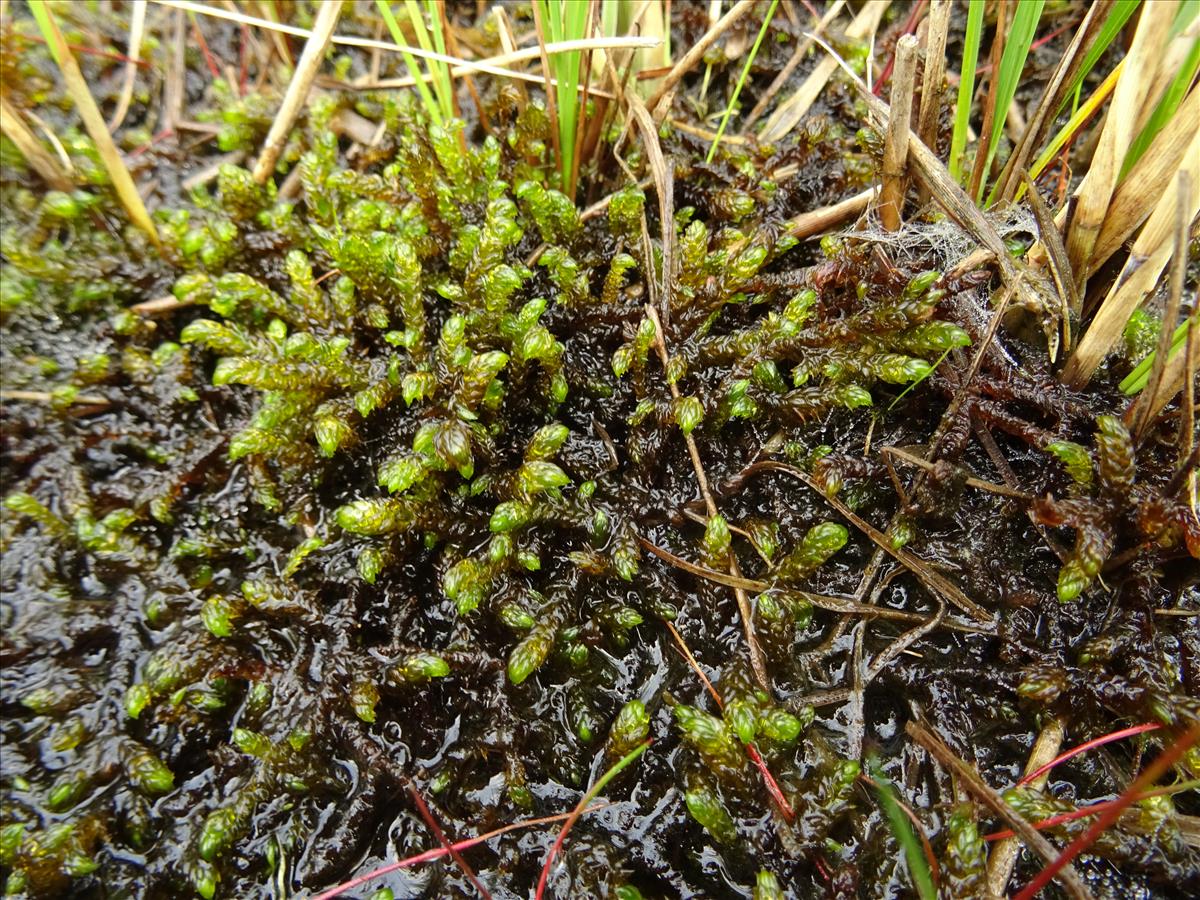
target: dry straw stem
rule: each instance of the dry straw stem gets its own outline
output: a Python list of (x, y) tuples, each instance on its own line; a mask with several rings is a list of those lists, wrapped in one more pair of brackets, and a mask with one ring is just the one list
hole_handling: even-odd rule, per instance
[[(909, 721), (905, 727), (907, 734), (928, 752), (938, 763), (951, 772), (956, 779), (1000, 818), (1004, 820), (1026, 845), (1049, 863), (1057, 861), (1059, 852), (1050, 841), (1005, 803), (1002, 797), (984, 781), (977, 771), (958, 756), (946, 743), (942, 737), (921, 722)], [(1056, 874), (1066, 893), (1074, 900), (1093, 900), (1093, 896), (1072, 866), (1067, 864)]]
[[(1018, 857), (1021, 846), (1020, 839), (1015, 834), (998, 843), (988, 857), (988, 886), (993, 897), (1006, 897), (1007, 885)], [(1054, 717), (1043, 727), (1036, 740), (1025, 767), (1025, 776), (1036, 771), (1056, 758), (1061, 748), (1065, 735), (1064, 724), (1060, 718)], [(1032, 782), (1030, 786), (1036, 790), (1042, 790), (1049, 777), (1048, 770)]]
[[(1062, 343), (1065, 353), (1071, 350), (1071, 336), (1070, 323), (1071, 313), (1080, 314), (1082, 301), (1077, 290), (1061, 235), (1050, 211), (1037, 188), (1027, 174), (1023, 172), (1028, 190), (1029, 201), (1035, 217), (1041, 243), (1046, 251), (1050, 269), (1062, 306)], [(1057, 359), (1057, 346), (1051, 352), (1052, 363)]]
[[(759, 134), (759, 139), (764, 142), (774, 142), (780, 140), (798, 124), (819, 96), (838, 65), (837, 57), (829, 57), (820, 61), (801, 86), (770, 115)], [(873, 35), (889, 5), (891, 0), (869, 0), (845, 31), (846, 39), (856, 41), (866, 41)], [(819, 42), (815, 35), (806, 35)]]
[(4, 96), (0, 93), (0, 131), (12, 141), (33, 170), (54, 190), (69, 192), (73, 190), (74, 186), (58, 162), (42, 145), (25, 123), (19, 111), (9, 103)]
[(120, 200), (133, 223), (144, 232), (156, 248), (162, 250), (159, 236), (139, 193), (110, 134), (86, 82), (53, 17), (43, 0), (30, 0), (29, 5), (43, 32), (64, 79), (65, 85), (98, 152)]
[[(405, 52), (417, 58), (445, 62), (451, 66), (451, 75), (456, 76), (479, 72), (543, 83), (544, 77), (506, 67), (512, 63), (523, 62), (538, 58), (542, 50), (537, 46), (475, 61), (414, 47), (407, 47), (391, 42), (335, 34), (331, 36), (330, 43), (341, 46), (348, 46), (392, 52)], [(153, 0), (162, 5), (308, 39), (315, 33), (302, 28), (184, 0)], [(544, 46), (548, 55), (590, 49), (612, 49), (652, 47), (657, 45), (657, 39), (640, 37), (615, 37), (602, 39), (581, 39), (557, 42)], [(416, 83), (410, 78), (402, 78), (369, 85), (355, 85), (360, 88), (406, 87)]]
[[(797, 48), (742, 123), (741, 134), (748, 135), (752, 126), (765, 111), (776, 95), (786, 83), (800, 63), (816, 43), (814, 37), (808, 37)], [(818, 21), (813, 30), (813, 35), (822, 36), (829, 25), (842, 11), (846, 4), (846, 0), (836, 0)], [(948, 4), (950, 0), (938, 0)]]
[(1092, 254), (1092, 258), (1085, 277), (1089, 277), (1126, 243), (1134, 232), (1146, 219), (1155, 203), (1171, 183), (1200, 125), (1200, 87), (1193, 89), (1164, 128), (1156, 137), (1150, 147), (1122, 180), (1112, 198)]
[[(1136, 240), (1127, 260), (1062, 373), (1062, 380), (1075, 388), (1085, 385), (1104, 357), (1119, 340), (1130, 317), (1146, 295), (1155, 288), (1171, 254), (1179, 192), (1185, 189), (1184, 183), (1177, 178), (1159, 199), (1149, 219)], [(1186, 204), (1189, 222), (1200, 210), (1200, 131), (1195, 131), (1179, 169), (1187, 174), (1186, 188), (1188, 192)]]
[(1061, 106), (1062, 92), (1073, 76), (1103, 23), (1110, 3), (1094, 3), (1090, 7), (1049, 81), (1000, 175), (997, 180), (998, 189), (992, 195), (1001, 202), (1012, 200), (1021, 185), (1021, 176), (1033, 151), (1044, 143), (1045, 133)]
[[(1174, 377), (1165, 378), (1172, 338), (1179, 315), (1188, 259), (1189, 201), (1194, 189), (1186, 171), (1180, 171), (1177, 176), (1176, 209), (1172, 262), (1169, 279), (1169, 291), (1152, 368), (1145, 388), (1130, 406), (1125, 417), (1135, 441), (1143, 439), (1149, 426), (1157, 414), (1182, 386), (1182, 378), (1177, 385)], [(1193, 330), (1189, 321), (1189, 333)], [(1177, 357), (1175, 363), (1183, 361)]]
[(1141, 15), (1122, 75), (1118, 81), (1101, 135), (1086, 176), (1076, 192), (1077, 200), (1067, 235), (1066, 244), (1071, 265), (1082, 288), (1087, 270), (1128, 150), (1136, 134), (1136, 123), (1142, 106), (1154, 103), (1156, 98), (1149, 95), (1177, 8), (1173, 3), (1143, 3)]
[(888, 123), (882, 165), (883, 184), (880, 196), (879, 213), (883, 228), (890, 232), (899, 231), (907, 183), (905, 178), (907, 162), (918, 41), (913, 35), (903, 35), (897, 44)]
[(134, 0), (132, 8), (128, 42), (128, 59), (124, 73), (122, 87), (117, 106), (108, 124), (109, 132), (115, 131), (124, 120), (132, 99), (140, 55), (148, 0)]
[(685, 75), (700, 62), (707, 51), (730, 27), (750, 11), (755, 6), (755, 0), (740, 0), (727, 13), (710, 28), (664, 77), (658, 87), (646, 102), (646, 108), (653, 113), (662, 99), (668, 95)]
[(874, 185), (856, 195), (829, 206), (799, 214), (787, 222), (788, 234), (802, 240), (814, 236), (838, 225), (850, 218), (861, 214), (876, 198), (879, 188)]
[(262, 185), (272, 177), (276, 164), (296, 120), (304, 106), (312, 83), (328, 46), (341, 11), (342, 0), (326, 0), (321, 5), (315, 22), (312, 36), (308, 39), (288, 87), (282, 104), (273, 122), (253, 171), (253, 179)]
[(950, 0), (933, 0), (929, 12), (923, 70), (917, 132), (921, 140), (932, 150), (937, 151), (937, 139), (945, 66), (945, 51), (949, 28), (951, 5)]
[(907, 568), (933, 593), (940, 595), (980, 623), (993, 624), (993, 616), (969, 598), (954, 584), (933, 570), (920, 559), (906, 549), (894, 547), (885, 534), (852, 511), (845, 503), (835, 496), (827, 495), (806, 472), (794, 466), (773, 460), (763, 460), (748, 467), (746, 471), (778, 471), (801, 480), (878, 546)]

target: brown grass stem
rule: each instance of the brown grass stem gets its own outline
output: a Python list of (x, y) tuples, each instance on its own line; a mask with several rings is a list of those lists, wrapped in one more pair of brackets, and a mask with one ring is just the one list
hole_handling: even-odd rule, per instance
[[(1052, 862), (1059, 856), (1056, 848), (1028, 822), (1007, 805), (1001, 796), (985, 782), (975, 769), (959, 757), (946, 743), (942, 737), (921, 722), (909, 721), (906, 725), (906, 732), (940, 764), (949, 771), (978, 799), (1008, 824), (1024, 843), (1048, 862)], [(1057, 874), (1064, 889), (1073, 900), (1093, 900), (1093, 896), (1073, 867), (1068, 864)]]
[(306, 102), (310, 88), (322, 61), (341, 12), (342, 0), (327, 0), (320, 6), (311, 36), (307, 42), (290, 81), (281, 106), (273, 121), (253, 171), (253, 179), (262, 185), (273, 176), (276, 164), (294, 124)]
[(906, 173), (918, 44), (914, 35), (903, 35), (897, 44), (895, 72), (892, 81), (891, 99), (882, 168), (882, 187), (879, 203), (879, 213), (883, 228), (890, 232), (899, 231), (907, 184)]

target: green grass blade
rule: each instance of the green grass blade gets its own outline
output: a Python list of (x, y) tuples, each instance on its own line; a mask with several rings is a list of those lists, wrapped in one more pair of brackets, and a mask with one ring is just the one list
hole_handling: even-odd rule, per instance
[[(427, 59), (426, 63), (427, 71), (431, 77), (440, 110), (444, 119), (449, 120), (453, 115), (453, 103), (449, 85), (449, 79), (445, 63)], [(424, 17), (416, 0), (405, 0), (407, 11), (420, 47), (426, 52), (434, 52), (434, 48), (425, 25)], [(440, 27), (440, 15), (435, 19)]]
[[(443, 106), (443, 111), (447, 118), (453, 117), (454, 112), (453, 84), (450, 74), (449, 65), (443, 62), (437, 62), (430, 60), (428, 64), (433, 74), (437, 76), (437, 82), (441, 87), (439, 98)], [(436, 0), (426, 0), (426, 7), (429, 14), (433, 35), (434, 47), (439, 54), (446, 55), (446, 44), (442, 16)]]
[(1095, 41), (1086, 54), (1079, 70), (1074, 77), (1064, 95), (1064, 105), (1066, 96), (1073, 95), (1084, 79), (1112, 43), (1141, 4), (1141, 0), (1115, 0), (1111, 9)]
[(970, 0), (969, 4), (960, 81), (958, 89), (949, 163), (950, 174), (958, 182), (962, 182), (962, 161), (965, 150), (975, 83), (975, 76), (979, 50), (982, 38), (985, 4), (984, 0)]
[(989, 145), (984, 170), (985, 176), (980, 183), (980, 192), (977, 201), (983, 196), (983, 187), (997, 151), (1006, 120), (1008, 111), (1019, 85), (1042, 11), (1046, 0), (1029, 0), (1016, 5), (1012, 22), (1005, 42), (999, 70), (995, 75), (996, 102)]
[[(436, 125), (443, 125), (444, 121), (439, 104), (435, 100), (426, 83), (424, 74), (413, 56), (404, 49), (400, 49), (401, 54), (410, 75), (415, 81), (415, 86), (430, 119)], [(376, 0), (377, 5), (394, 42), (401, 48), (406, 48), (408, 45), (387, 0)]]
[(1143, 128), (1131, 144), (1122, 166), (1120, 177), (1124, 178), (1149, 147), (1156, 136), (1175, 114), (1186, 95), (1191, 84), (1200, 68), (1200, 38), (1193, 41), (1187, 57)]
[[(1127, 395), (1132, 395), (1138, 393), (1146, 387), (1150, 372), (1153, 366), (1157, 351), (1152, 351), (1123, 379), (1119, 386), (1120, 390)], [(1173, 333), (1168, 353), (1168, 362), (1184, 347), (1190, 322), (1185, 320)]]
[(711, 162), (714, 155), (728, 124), (729, 119), (735, 107), (742, 88), (747, 78), (748, 73), (759, 50), (778, 4), (778, 0), (773, 0), (738, 80), (733, 93), (721, 119), (718, 130), (706, 157), (706, 162)]
[(880, 804), (884, 811), (892, 831), (904, 854), (909, 874), (921, 900), (937, 900), (937, 895), (928, 861), (911, 823), (900, 806), (893, 788), (876, 759), (871, 759), (869, 767)]

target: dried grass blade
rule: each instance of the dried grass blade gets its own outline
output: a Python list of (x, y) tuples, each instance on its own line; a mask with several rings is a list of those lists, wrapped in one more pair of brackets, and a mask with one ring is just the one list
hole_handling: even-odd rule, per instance
[[(758, 136), (761, 142), (772, 142), (780, 140), (798, 124), (824, 89), (829, 79), (837, 67), (837, 59), (822, 59), (800, 87), (769, 116)], [(874, 34), (891, 0), (869, 0), (846, 30), (846, 37), (851, 40), (864, 41)]]
[(109, 131), (114, 132), (124, 120), (132, 99), (140, 56), (148, 0), (134, 0), (132, 8), (130, 25), (128, 35), (128, 59), (123, 76), (122, 86), (117, 106), (108, 124)]
[(0, 93), (0, 131), (12, 141), (33, 170), (54, 190), (69, 192), (75, 187), (58, 162), (42, 145), (25, 123), (19, 111), (9, 103), (4, 96)]
[[(1063, 381), (1075, 388), (1086, 384), (1106, 354), (1119, 341), (1129, 317), (1155, 285), (1170, 256), (1180, 182), (1176, 180), (1160, 198), (1133, 246), (1130, 256), (1069, 360), (1061, 376)], [(1195, 189), (1200, 182), (1200, 130), (1193, 134), (1188, 150), (1184, 154), (1180, 169), (1187, 172), (1191, 193), (1187, 206), (1190, 221), (1200, 212), (1200, 191)]]
[(883, 228), (890, 233), (899, 230), (907, 185), (906, 174), (916, 64), (917, 40), (913, 35), (903, 35), (897, 44), (895, 60), (895, 72), (892, 82), (891, 100), (882, 167), (883, 182), (878, 209)]
[(1017, 144), (1005, 165), (988, 199), (989, 206), (998, 201), (1003, 202), (1011, 200), (1021, 183), (1022, 173), (1034, 148), (1040, 144), (1045, 130), (1058, 106), (1061, 90), (1070, 73), (1078, 64), (1080, 54), (1094, 34), (1098, 22), (1102, 20), (1107, 7), (1098, 3), (1089, 8), (1044, 90)]
[(1167, 125), (1155, 138), (1146, 152), (1122, 180), (1112, 198), (1093, 251), (1086, 278), (1090, 276), (1125, 244), (1154, 208), (1154, 204), (1167, 188), (1179, 167), (1200, 123), (1200, 88), (1195, 88), (1188, 96)]
[(740, 0), (710, 28), (667, 74), (654, 92), (646, 101), (646, 108), (655, 112), (660, 101), (671, 92), (681, 79), (702, 60), (705, 53), (731, 26), (752, 10), (756, 0)]
[[(1065, 353), (1071, 350), (1070, 318), (1072, 313), (1078, 316), (1082, 309), (1082, 300), (1077, 290), (1060, 232), (1049, 209), (1027, 173), (1023, 173), (1042, 246), (1046, 249), (1051, 271), (1062, 305), (1062, 344)], [(1051, 362), (1056, 361), (1052, 355)]]
[(945, 71), (945, 51), (949, 29), (951, 6), (950, 0), (933, 0), (930, 7), (921, 90), (921, 99), (918, 116), (917, 134), (928, 147), (936, 152), (937, 146), (937, 133)]
[(1098, 145), (1087, 174), (1076, 192), (1077, 200), (1067, 235), (1066, 244), (1070, 261), (1081, 287), (1113, 193), (1116, 188), (1122, 164), (1134, 136), (1134, 128), (1141, 105), (1154, 100), (1146, 96), (1158, 70), (1158, 62), (1175, 13), (1173, 4), (1149, 3), (1144, 6), (1122, 75), (1118, 81)]
[[(910, 720), (906, 725), (905, 729), (909, 736), (921, 746), (943, 766), (952, 772), (961, 783), (998, 816), (1008, 823), (1028, 847), (1050, 863), (1058, 857), (1058, 851), (1050, 842), (1012, 809), (995, 790), (988, 785), (974, 768), (960, 758), (946, 743), (942, 737), (922, 723)], [(1073, 900), (1094, 900), (1093, 896), (1072, 866), (1067, 863), (1057, 875), (1062, 886)]]
[(158, 232), (151, 218), (115, 144), (84, 78), (65, 40), (44, 0), (29, 0), (29, 6), (64, 78), (65, 85), (98, 152), (120, 200), (132, 222), (146, 234), (156, 249), (162, 250)]
[(276, 164), (296, 120), (305, 104), (311, 85), (324, 56), (341, 11), (342, 0), (328, 0), (321, 5), (314, 25), (313, 34), (307, 42), (295, 69), (280, 108), (271, 126), (253, 171), (253, 179), (261, 185), (272, 177)]
[(1154, 360), (1147, 383), (1147, 387), (1130, 406), (1125, 417), (1135, 441), (1142, 440), (1155, 416), (1178, 389), (1172, 390), (1174, 379), (1164, 379), (1169, 357), (1172, 338), (1181, 304), (1188, 259), (1189, 201), (1195, 186), (1191, 183), (1187, 172), (1181, 170), (1177, 177), (1175, 233), (1169, 280), (1169, 291)]

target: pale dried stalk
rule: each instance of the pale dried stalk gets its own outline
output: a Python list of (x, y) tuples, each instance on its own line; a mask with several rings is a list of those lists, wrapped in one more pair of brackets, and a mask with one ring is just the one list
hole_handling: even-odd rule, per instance
[[(1158, 201), (1149, 219), (1135, 242), (1128, 259), (1063, 371), (1062, 380), (1075, 388), (1085, 385), (1106, 354), (1119, 341), (1126, 323), (1143, 298), (1155, 287), (1172, 251), (1172, 236), (1176, 217), (1177, 199), (1182, 183), (1177, 179)], [(1190, 190), (1187, 206), (1190, 221), (1200, 212), (1200, 191), (1195, 189), (1200, 182), (1200, 131), (1196, 131), (1183, 158), (1180, 171), (1186, 171)]]
[(665, 76), (655, 91), (646, 102), (646, 108), (653, 113), (662, 99), (671, 91), (686, 74), (700, 62), (707, 51), (726, 30), (750, 11), (755, 6), (755, 0), (740, 0), (724, 16), (711, 27)]
[(52, 15), (41, 0), (30, 0), (30, 5), (37, 15), (43, 17), (48, 27), (46, 35), (68, 92), (76, 106), (81, 119), (98, 152), (120, 201), (134, 224), (144, 232), (155, 247), (161, 251), (159, 236), (133, 180), (112, 138), (84, 77)]
[[(1077, 315), (1081, 312), (1082, 300), (1077, 290), (1061, 234), (1048, 208), (1035, 185), (1025, 171), (1024, 178), (1028, 191), (1027, 195), (1037, 224), (1040, 241), (1046, 252), (1049, 265), (1062, 306), (1062, 345), (1065, 353), (1071, 350), (1070, 316), (1072, 311)], [(1050, 358), (1053, 363), (1057, 361), (1057, 347), (1053, 347)]]
[[(759, 139), (764, 142), (778, 141), (794, 128), (808, 111), (826, 85), (838, 65), (836, 57), (821, 60), (799, 89), (779, 106), (767, 120), (759, 134)], [(873, 35), (889, 5), (890, 0), (871, 0), (860, 11), (846, 31), (846, 38), (863, 42)]]
[(1169, 291), (1154, 360), (1145, 388), (1130, 406), (1125, 417), (1135, 441), (1142, 441), (1152, 420), (1176, 392), (1165, 390), (1164, 374), (1167, 368), (1168, 356), (1180, 309), (1187, 265), (1188, 249), (1189, 206), (1193, 188), (1186, 171), (1181, 170), (1177, 176), (1175, 224), (1172, 261), (1169, 278)]
[(1134, 129), (1141, 106), (1155, 100), (1147, 95), (1154, 80), (1169, 28), (1176, 12), (1175, 4), (1150, 3), (1143, 6), (1140, 20), (1127, 58), (1128, 62), (1115, 88), (1109, 111), (1087, 174), (1077, 191), (1077, 201), (1068, 232), (1066, 244), (1071, 265), (1081, 288), (1101, 228), (1127, 151), (1136, 133)]
[(1169, 186), (1200, 123), (1200, 88), (1194, 88), (1171, 119), (1119, 185), (1111, 200), (1086, 273), (1088, 278), (1127, 242), (1135, 230), (1146, 220), (1157, 200)]
[[(331, 35), (330, 44), (394, 52), (405, 52), (417, 58), (444, 62), (451, 66), (451, 74), (455, 76), (476, 72), (543, 82), (543, 78), (504, 67), (509, 64), (538, 58), (541, 50), (536, 46), (476, 61), (469, 60), (416, 47), (401, 46), (396, 43), (342, 35)], [(314, 35), (312, 31), (185, 0), (153, 0), (162, 5), (308, 39)], [(602, 39), (579, 39), (546, 44), (545, 51), (549, 55), (580, 50), (636, 48), (657, 46), (657, 39), (637, 37), (614, 37)], [(404, 87), (415, 83), (410, 79), (396, 79), (382, 82), (372, 87)]]
[(876, 197), (879, 189), (873, 186), (847, 199), (829, 206), (799, 214), (787, 223), (788, 233), (797, 238), (804, 239), (823, 232), (864, 211)]
[(55, 158), (45, 149), (25, 123), (19, 111), (9, 103), (4, 96), (0, 93), (0, 131), (12, 141), (33, 170), (54, 190), (69, 192), (75, 187)]
[(253, 171), (253, 179), (260, 184), (265, 184), (274, 174), (275, 166), (298, 116), (304, 107), (314, 78), (325, 54), (341, 11), (342, 0), (326, 0), (321, 5), (315, 22), (312, 36), (307, 41), (288, 87), (282, 104), (273, 122)]
[(1045, 129), (1058, 110), (1061, 100), (1060, 93), (1077, 68), (1086, 49), (1094, 40), (1097, 29), (1111, 6), (1111, 2), (1096, 2), (1090, 6), (1045, 89), (1027, 124), (1022, 129), (1013, 151), (997, 179), (1000, 188), (996, 196), (1000, 202), (1009, 201), (1015, 196), (1021, 182), (1021, 173), (1025, 170), (1034, 149), (1043, 143)]
[(879, 213), (883, 228), (890, 232), (899, 231), (907, 184), (906, 173), (918, 40), (912, 35), (904, 35), (897, 43), (887, 132), (885, 142), (882, 168), (883, 182), (880, 196)]
[[(742, 123), (741, 134), (748, 135), (752, 126), (762, 114), (816, 42), (813, 37), (808, 37), (801, 43)], [(813, 30), (813, 35), (822, 36), (830, 23), (841, 13), (846, 4), (846, 0), (836, 0), (819, 20)], [(949, 2), (949, 0), (938, 0), (938, 2)]]
[[(988, 885), (992, 896), (1003, 898), (1006, 894), (1006, 889), (1021, 848), (1021, 840), (1014, 835), (1000, 841), (994, 848), (988, 858)], [(1030, 753), (1024, 772), (1028, 775), (1053, 760), (1059, 754), (1065, 735), (1064, 723), (1056, 717), (1050, 720), (1040, 732)], [(1046, 772), (1029, 784), (1035, 790), (1041, 790), (1048, 780), (1050, 772)]]
[[(1030, 823), (1014, 811), (993, 788), (988, 785), (974, 768), (964, 761), (949, 747), (941, 736), (920, 722), (910, 721), (904, 727), (909, 736), (927, 751), (964, 786), (999, 817), (1004, 820), (1022, 841), (1049, 863), (1055, 862), (1059, 855), (1058, 849)], [(1093, 900), (1093, 896), (1072, 865), (1067, 864), (1055, 875), (1072, 900)]]
[(128, 45), (128, 59), (123, 76), (123, 83), (117, 107), (108, 124), (109, 132), (115, 131), (124, 120), (132, 99), (140, 55), (148, 0), (134, 0), (132, 9)]
[(937, 152), (938, 119), (941, 107), (942, 87), (945, 74), (945, 51), (948, 34), (951, 8), (950, 0), (933, 0), (929, 12), (925, 53), (917, 131), (919, 137), (932, 151)]

